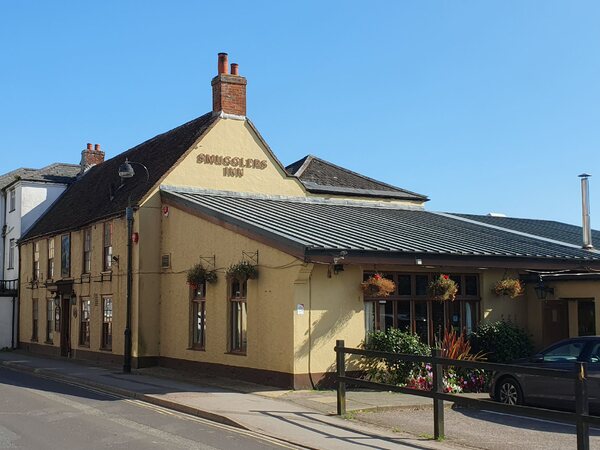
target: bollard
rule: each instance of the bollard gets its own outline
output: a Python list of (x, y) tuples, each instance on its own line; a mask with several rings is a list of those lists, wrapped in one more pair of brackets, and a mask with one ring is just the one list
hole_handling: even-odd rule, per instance
[(588, 415), (589, 411), (589, 404), (587, 384), (587, 363), (584, 362), (575, 364), (575, 394), (576, 406), (577, 422), (576, 426), (577, 432), (577, 450), (589, 450), (589, 424), (583, 421), (582, 415)]
[[(433, 402), (434, 424), (434, 438), (439, 439), (444, 438), (445, 433), (444, 426), (444, 409), (443, 400), (434, 397)], [(433, 376), (433, 390), (434, 394), (443, 393), (444, 388), (443, 385), (443, 366), (437, 362), (435, 360), (432, 366)], [(432, 351), (434, 358), (441, 358), (442, 354), (441, 349), (434, 349)]]
[(336, 379), (337, 387), (337, 414), (341, 416), (346, 414), (346, 383), (340, 380), (340, 377), (345, 377), (345, 354), (343, 350), (345, 346), (344, 340), (336, 340), (336, 371), (337, 375)]

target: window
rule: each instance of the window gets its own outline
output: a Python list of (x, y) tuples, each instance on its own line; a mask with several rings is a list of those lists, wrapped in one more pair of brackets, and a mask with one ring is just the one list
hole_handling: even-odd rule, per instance
[[(383, 276), (392, 280), (396, 283), (397, 291), (384, 299), (365, 296), (365, 329), (367, 334), (373, 331), (395, 328), (416, 333), (423, 341), (431, 345), (442, 338), (445, 330), (452, 328), (459, 332), (471, 333), (477, 325), (480, 313), (479, 302), (479, 278), (477, 274), (451, 274), (450, 278), (458, 284), (459, 288), (455, 302), (440, 302), (431, 300), (427, 294), (427, 288), (430, 280), (438, 274), (418, 273), (384, 273)], [(373, 274), (364, 273), (365, 280)]]
[(103, 271), (110, 271), (112, 266), (112, 222), (104, 222), (103, 237)]
[(16, 192), (14, 188), (10, 190), (9, 195), (9, 212), (11, 212), (15, 210), (16, 208)]
[(247, 304), (246, 300), (247, 290), (247, 281), (241, 281), (233, 279), (230, 284), (230, 318), (231, 322), (230, 331), (230, 351), (232, 352), (245, 354), (247, 350)]
[(79, 341), (79, 346), (90, 347), (90, 315), (91, 303), (89, 297), (81, 298), (80, 309), (80, 318)]
[(544, 362), (562, 362), (577, 361), (586, 343), (579, 341), (571, 342), (566, 344), (562, 344), (550, 349), (544, 353)]
[(83, 230), (83, 274), (87, 274), (91, 273), (91, 228), (87, 228)]
[(15, 255), (15, 239), (10, 239), (9, 244), (8, 266), (7, 268), (10, 269), (14, 269)]
[(206, 283), (205, 281), (192, 291), (191, 308), (191, 347), (195, 349), (204, 350), (205, 348), (206, 332)]
[(54, 319), (54, 299), (47, 299), (46, 310), (46, 343), (53, 343)]
[(38, 299), (33, 299), (32, 302), (32, 334), (31, 341), (37, 341), (38, 339)]
[(38, 241), (33, 244), (33, 280), (36, 281), (40, 279), (40, 245), (39, 241)]
[(47, 276), (49, 279), (53, 279), (54, 275), (54, 238), (50, 238), (47, 242), (48, 246), (48, 267), (47, 265), (48, 271)]
[(113, 306), (111, 297), (103, 297), (103, 308), (102, 331), (102, 335), (101, 348), (105, 350), (112, 350), (112, 326)]
[(581, 300), (577, 302), (578, 310), (578, 335), (583, 336), (596, 335), (595, 318), (595, 305), (593, 300), (589, 301), (581, 301)]
[(64, 279), (70, 277), (70, 261), (71, 263), (70, 256), (71, 249), (70, 242), (70, 235), (66, 234), (61, 236), (61, 275)]

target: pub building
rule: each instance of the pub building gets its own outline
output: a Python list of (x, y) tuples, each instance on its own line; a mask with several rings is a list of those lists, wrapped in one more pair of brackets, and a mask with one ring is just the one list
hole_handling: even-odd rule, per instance
[[(145, 367), (155, 365), (222, 374), (284, 387), (305, 388), (317, 384), (335, 369), (334, 340), (343, 338), (348, 346), (359, 346), (369, 331), (394, 327), (413, 331), (431, 344), (449, 326), (469, 333), (482, 321), (509, 320), (529, 330), (537, 347), (564, 337), (597, 333), (599, 316), (597, 299), (600, 255), (593, 247), (582, 248), (582, 228), (551, 221), (430, 212), (425, 207), (428, 197), (369, 178), (310, 155), (286, 167), (282, 165), (246, 114), (246, 80), (235, 63), (229, 66), (226, 54), (218, 54), (218, 73), (212, 80), (213, 110), (107, 160), (89, 148), (82, 152), (82, 162), (94, 161), (21, 240), (19, 347), (35, 353)], [(438, 301), (428, 296), (428, 282), (442, 273), (458, 285), (455, 301)], [(359, 287), (373, 273), (393, 280), (396, 288), (386, 297), (369, 297)], [(492, 292), (497, 282), (508, 277), (525, 281), (525, 294), (514, 299)], [(188, 270), (198, 268), (206, 276), (188, 282)], [(590, 241), (600, 237), (596, 231), (588, 233)], [(124, 338), (130, 328), (131, 342)]]

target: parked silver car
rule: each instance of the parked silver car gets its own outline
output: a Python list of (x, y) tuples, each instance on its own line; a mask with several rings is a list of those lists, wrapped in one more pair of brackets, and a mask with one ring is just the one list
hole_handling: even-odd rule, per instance
[[(493, 378), (490, 389), (490, 396), (495, 400), (506, 404), (529, 405), (550, 408), (574, 410), (575, 406), (574, 380), (575, 373), (572, 379), (567, 379), (506, 372), (496, 372)], [(554, 344), (536, 354), (530, 358), (514, 361), (513, 364), (542, 368), (567, 370), (574, 372), (576, 362), (588, 362), (588, 391), (590, 410), (596, 413), (600, 412), (600, 336), (587, 336), (567, 339)]]

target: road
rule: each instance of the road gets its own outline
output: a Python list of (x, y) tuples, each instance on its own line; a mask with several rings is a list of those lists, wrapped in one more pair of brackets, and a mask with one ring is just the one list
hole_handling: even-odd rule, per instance
[[(575, 426), (544, 420), (464, 408), (445, 408), (445, 431), (449, 442), (459, 444), (469, 448), (491, 450), (533, 450), (576, 449), (576, 435)], [(418, 436), (431, 436), (433, 432), (433, 413), (431, 408), (425, 409), (398, 409), (376, 412), (364, 412), (356, 415), (356, 419), (399, 431), (403, 431)], [(600, 430), (591, 429), (590, 449), (600, 450)]]
[(223, 449), (276, 449), (296, 447), (248, 432), (172, 411), (135, 400), (121, 398), (105, 393), (20, 372), (13, 371), (0, 367), (0, 448), (33, 449), (113, 449), (117, 448), (138, 449), (198, 449), (202, 450)]

